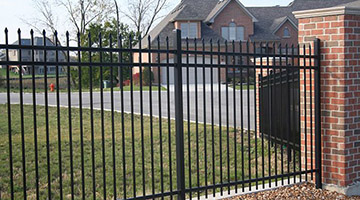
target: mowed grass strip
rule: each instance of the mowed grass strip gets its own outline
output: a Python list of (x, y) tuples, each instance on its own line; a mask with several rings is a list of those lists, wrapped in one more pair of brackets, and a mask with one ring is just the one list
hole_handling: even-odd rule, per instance
[[(255, 86), (253, 85), (251, 85), (243, 84), (242, 88), (241, 85), (237, 84), (236, 83), (235, 89), (238, 90), (242, 90), (240, 89), (245, 90), (249, 90), (247, 89), (252, 90), (254, 90)], [(228, 86), (232, 88), (233, 88), (233, 83), (228, 83)]]
[[(134, 127), (131, 126), (131, 114), (124, 114), (124, 139), (122, 129), (122, 113), (114, 113), (115, 155), (114, 161), (112, 143), (111, 112), (104, 112), (105, 158), (106, 192), (108, 200), (114, 198), (114, 186), (113, 165), (115, 160), (116, 170), (116, 182), (117, 198), (123, 198), (125, 190), (128, 198), (133, 196), (133, 184), (135, 179), (136, 196), (143, 196), (143, 184), (145, 184), (145, 195), (151, 195), (153, 187), (158, 194), (162, 189), (166, 192), (170, 191), (170, 182), (172, 182), (172, 189), (176, 191), (176, 146), (175, 121), (162, 120), (162, 128), (159, 127), (159, 118), (153, 118), (152, 128), (153, 134), (153, 145), (151, 145), (151, 136), (150, 117), (144, 117), (143, 131), (144, 143), (144, 150), (142, 146), (141, 120), (139, 115), (134, 115)], [(222, 127), (220, 132), (218, 127), (214, 127), (213, 132), (211, 125), (206, 125), (207, 159), (207, 166), (205, 162), (205, 155), (204, 124), (199, 124), (196, 132), (196, 124), (191, 123), (189, 132), (188, 124), (184, 121), (185, 165), (185, 172), (186, 188), (190, 187), (189, 182), (191, 178), (191, 187), (197, 187), (197, 171), (199, 171), (199, 186), (205, 186), (205, 176), (209, 185), (213, 183), (213, 175), (215, 175), (215, 183), (221, 183), (220, 174), (222, 169), (223, 182), (235, 181), (235, 144), (237, 149), (237, 179), (242, 181), (241, 166), (241, 131)], [(84, 176), (85, 182), (82, 182), (81, 161), (80, 113), (78, 109), (73, 108), (71, 117), (72, 127), (74, 174), (74, 195), (78, 200), (84, 192), (87, 199), (92, 197), (93, 191), (91, 131), (91, 124), (94, 128), (95, 178), (95, 193), (98, 199), (102, 199), (104, 191), (103, 186), (103, 178), (101, 119), (101, 111), (94, 110), (94, 121), (90, 121), (90, 109), (83, 109), (83, 126)], [(68, 109), (60, 108), (60, 126), (57, 125), (57, 113), (56, 108), (49, 108), (49, 130), (51, 185), (52, 199), (60, 199), (59, 169), (58, 128), (60, 127), (61, 139), (63, 194), (66, 199), (71, 197), (70, 149), (69, 136), (69, 118)], [(33, 106), (24, 106), (24, 126), (27, 187), (27, 194), (29, 199), (35, 199), (36, 192)], [(7, 105), (0, 105), (0, 138), (0, 183), (1, 199), (10, 199), (10, 184), (8, 128)], [(20, 105), (12, 105), (11, 110), (14, 181), (15, 199), (23, 198), (21, 133), (20, 112)], [(47, 199), (47, 171), (46, 140), (45, 108), (41, 106), (36, 106), (37, 120), (38, 163), (40, 199)], [(256, 169), (261, 177), (261, 141), (258, 137), (258, 169), (255, 168), (255, 135), (244, 131), (244, 173), (245, 180), (250, 178), (248, 173), (249, 151), (252, 174), (251, 178), (255, 178)], [(265, 175), (268, 175), (268, 142), (264, 141)], [(125, 171), (126, 189), (123, 188), (123, 156), (125, 156)], [(142, 158), (144, 152), (145, 181), (143, 183)], [(191, 157), (191, 171), (189, 176), (189, 152)], [(271, 158), (276, 157), (272, 146), (271, 151)], [(271, 171), (274, 175), (274, 167), (276, 163), (272, 163)], [(125, 155), (123, 151), (123, 138), (125, 141)], [(215, 172), (213, 168), (213, 153), (215, 161)], [(82, 184), (85, 184), (85, 191), (82, 191)], [(197, 156), (199, 160), (199, 170), (197, 166)], [(247, 143), (250, 137), (250, 149)], [(162, 156), (161, 154), (160, 143), (162, 143)], [(132, 128), (134, 132), (134, 138), (132, 138)], [(135, 158), (135, 166), (133, 166), (133, 158)], [(205, 174), (205, 164), (207, 168), (207, 174)], [(135, 168), (135, 178), (133, 174), (133, 168)], [(277, 156), (280, 161), (279, 150)], [(151, 152), (155, 153), (152, 159)], [(168, 159), (171, 154), (171, 163)], [(188, 151), (190, 138), (190, 151)], [(133, 155), (133, 144), (135, 155)], [(230, 175), (228, 179), (228, 168)], [(161, 184), (163, 178), (163, 189)], [(214, 150), (211, 148), (214, 143)], [(151, 183), (154, 178), (154, 185)], [(229, 169), (227, 164), (229, 159)], [(203, 196), (204, 191), (200, 191)], [(160, 138), (160, 129), (162, 134)]]
[[(33, 93), (33, 90), (34, 89), (25, 87), (24, 89), (23, 87), (23, 92), (28, 93)], [(20, 89), (18, 88), (11, 88), (10, 91), (12, 93), (19, 93)], [(37, 93), (45, 93), (44, 88), (38, 88), (34, 91)], [(131, 91), (131, 86), (123, 86), (123, 91)], [(5, 93), (7, 92), (7, 88), (5, 87), (0, 87), (0, 93)], [(133, 85), (133, 91), (140, 91), (140, 86)], [(144, 91), (148, 91), (150, 90), (150, 86), (143, 86), (142, 89)], [(152, 86), (151, 89), (153, 91), (158, 91), (159, 89), (159, 87), (157, 86)], [(99, 92), (102, 90), (98, 87), (93, 89), (93, 92)], [(66, 89), (60, 89), (59, 91), (62, 93), (66, 93), (69, 91)], [(113, 90), (114, 92), (120, 91), (120, 87), (114, 87)], [(103, 91), (105, 92), (109, 92), (112, 90), (109, 88), (104, 88)], [(71, 91), (72, 92), (78, 92), (80, 91), (76, 88), (72, 88)], [(87, 88), (83, 88), (82, 91), (83, 92), (89, 92), (91, 91)], [(161, 87), (161, 91), (165, 91), (168, 90), (164, 87)], [(49, 82), (48, 92), (50, 93), (50, 84)], [(54, 92), (55, 94), (56, 90), (56, 88)], [(4, 82), (5, 84), (5, 79)]]

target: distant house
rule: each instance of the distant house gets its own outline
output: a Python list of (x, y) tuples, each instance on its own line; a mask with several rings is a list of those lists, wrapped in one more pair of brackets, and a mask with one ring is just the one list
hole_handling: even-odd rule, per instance
[[(286, 43), (289, 47), (298, 45), (298, 22), (292, 13), (301, 10), (339, 6), (345, 3), (353, 2), (355, 0), (295, 0), (287, 6), (251, 7), (246, 7), (238, 0), (183, 0), (149, 33), (152, 48), (157, 48), (157, 37), (161, 39), (160, 44), (162, 49), (166, 47), (165, 38), (169, 36), (169, 44), (171, 49), (174, 39), (173, 30), (178, 29), (182, 30), (183, 48), (186, 37), (190, 42), (190, 49), (193, 48), (193, 42), (195, 38), (198, 40), (198, 47), (202, 48), (201, 40), (205, 39), (207, 51), (209, 47), (209, 40), (212, 39), (214, 43), (214, 50), (216, 50), (218, 40), (221, 44), (221, 50), (224, 51), (225, 47), (225, 39), (229, 42), (228, 49), (231, 53), (231, 44), (234, 40), (237, 53), (239, 46), (239, 41), (247, 42), (245, 41), (255, 42), (257, 45), (255, 50), (265, 52), (265, 51), (274, 52), (273, 43), (276, 44), (276, 53), (286, 53)], [(158, 77), (157, 68), (153, 68), (155, 81), (163, 84), (167, 82), (166, 74), (166, 70), (161, 69), (160, 77)], [(198, 73), (198, 82), (211, 83), (210, 69), (206, 69), (206, 78), (202, 80), (202, 73)], [(145, 52), (142, 56), (142, 62), (158, 62), (156, 53), (150, 56), (151, 60), (149, 61), (149, 57)], [(213, 78), (212, 83), (225, 80), (226, 71), (222, 71), (220, 80), (218, 80), (217, 73)], [(202, 59), (200, 54), (198, 57), (199, 70), (204, 59), (207, 64), (211, 61), (209, 57)], [(146, 36), (142, 42), (142, 48), (148, 48), (148, 39)], [(229, 59), (229, 64), (242, 62), (240, 58), (234, 59)], [(138, 54), (134, 54), (134, 62), (139, 62)], [(190, 55), (189, 62), (194, 63), (195, 59), (193, 55)], [(195, 83), (195, 77), (192, 75), (189, 80), (191, 83)], [(166, 62), (166, 55), (160, 57), (162, 63)], [(219, 62), (225, 65), (225, 60), (223, 56)], [(170, 76), (169, 82), (174, 83), (173, 76)], [(213, 63), (218, 63), (217, 58), (213, 58)], [(265, 42), (269, 42), (269, 48), (265, 47)], [(194, 70), (192, 68), (190, 74), (193, 74)], [(258, 45), (263, 41), (263, 46)], [(242, 51), (246, 50), (245, 44)], [(253, 51), (251, 44), (250, 51)], [(173, 62), (172, 57), (169, 62)], [(185, 76), (182, 80), (186, 81)], [(282, 47), (278, 48), (281, 43)], [(288, 49), (289, 54), (292, 52)], [(186, 74), (185, 70), (182, 74)], [(185, 57), (182, 61), (185, 62)]]
[[(44, 75), (44, 65), (22, 65), (21, 68), (18, 66), (10, 66), (10, 69), (14, 72), (18, 73), (20, 72), (25, 75), (31, 74), (34, 69), (36, 75)], [(21, 52), (21, 61), (25, 62), (27, 61), (29, 62), (33, 60), (35, 62), (45, 62), (44, 50), (34, 50), (34, 58), (32, 58), (32, 50), (28, 49), (22, 49)], [(9, 50), (9, 61), (19, 61), (19, 56), (20, 50), (16, 49), (12, 49), (14, 50)], [(56, 52), (53, 50), (46, 50), (46, 62), (56, 62)], [(34, 46), (44, 46), (43, 37), (34, 37)], [(56, 66), (52, 65), (46, 65), (48, 74), (56, 74)], [(64, 62), (66, 57), (62, 51), (58, 51), (58, 62)], [(21, 39), (21, 45), (26, 46), (31, 46), (31, 39)], [(50, 39), (46, 38), (46, 46), (56, 46)], [(63, 66), (59, 66), (59, 73), (64, 73)], [(20, 41), (17, 41), (12, 44), (18, 45)]]
[[(5, 54), (2, 52), (0, 52), (0, 61), (5, 61), (6, 59)], [(6, 67), (4, 65), (0, 65), (0, 69), (2, 69)]]

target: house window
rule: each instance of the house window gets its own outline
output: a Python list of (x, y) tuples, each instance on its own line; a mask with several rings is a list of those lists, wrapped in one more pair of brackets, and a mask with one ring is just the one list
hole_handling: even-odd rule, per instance
[(230, 41), (234, 40), (235, 41), (239, 41), (244, 40), (244, 27), (238, 26), (236, 26), (236, 24), (232, 22), (226, 27), (222, 27), (221, 29), (221, 33), (223, 38)]
[(196, 23), (181, 23), (182, 38), (197, 38), (198, 34), (198, 24)]
[(284, 28), (283, 37), (285, 38), (289, 38), (290, 36), (290, 32), (288, 28), (286, 27)]

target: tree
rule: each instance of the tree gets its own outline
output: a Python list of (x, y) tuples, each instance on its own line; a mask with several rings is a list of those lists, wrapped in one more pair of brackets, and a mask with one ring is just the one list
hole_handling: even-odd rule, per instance
[(141, 33), (141, 36), (144, 37), (149, 33), (152, 27), (156, 21), (162, 17), (161, 12), (166, 8), (168, 4), (168, 0), (128, 0), (128, 7), (127, 11), (122, 11), (123, 14), (131, 21), (133, 26), (134, 26), (137, 33)]
[(77, 33), (84, 35), (87, 27), (91, 24), (101, 24), (112, 11), (111, 7), (111, 3), (107, 0), (76, 0), (78, 1), (70, 0), (55, 0), (56, 4), (62, 6), (67, 12), (69, 16), (69, 21), (71, 22)]
[(22, 21), (31, 27), (37, 32), (42, 35), (42, 31), (45, 30), (49, 33), (52, 34), (57, 30), (57, 25), (58, 19), (53, 10), (53, 6), (50, 1), (44, 0), (33, 0), (33, 4), (38, 12), (39, 16), (36, 16), (28, 21), (29, 20), (22, 19)]
[(58, 27), (57, 23), (58, 17), (54, 11), (54, 9), (63, 9), (66, 11), (68, 19), (67, 21), (73, 31), (82, 35), (84, 35), (87, 27), (91, 24), (99, 24), (103, 23), (112, 11), (112, 6), (109, 0), (33, 0), (33, 4), (40, 15), (30, 20), (31, 21), (22, 20), (41, 34), (43, 28), (52, 34), (53, 34)]
[[(117, 26), (117, 20), (113, 19), (102, 24), (90, 24), (85, 33), (81, 38), (81, 46), (89, 47), (89, 35), (91, 42), (91, 47), (100, 47), (100, 34), (102, 39), (102, 47), (108, 48), (111, 46), (114, 48), (118, 47)], [(134, 47), (138, 43), (138, 38), (135, 32), (131, 31), (127, 25), (120, 23), (119, 29), (122, 40), (122, 44), (123, 48), (129, 48), (130, 44), (130, 38), (132, 38), (131, 42)], [(113, 79), (119, 82), (119, 73), (116, 67), (113, 67), (113, 77), (110, 76), (111, 67), (103, 67), (103, 76), (104, 80), (109, 80)], [(82, 86), (88, 86), (90, 82), (89, 69), (88, 67), (82, 67)], [(100, 84), (100, 67), (93, 67), (93, 75), (92, 80), (95, 86)], [(73, 67), (71, 71), (71, 76), (73, 81), (76, 85), (80, 82), (78, 75), (78, 67)], [(108, 52), (102, 52), (102, 62), (107, 63), (111, 62), (110, 53)], [(123, 80), (130, 78), (129, 68), (121, 67), (123, 74)], [(91, 56), (93, 62), (100, 62), (100, 52), (93, 52)], [(82, 52), (81, 57), (81, 62), (89, 62), (89, 52)], [(122, 53), (123, 62), (130, 62), (130, 53)], [(113, 52), (113, 63), (119, 62), (118, 58), (118, 54)]]

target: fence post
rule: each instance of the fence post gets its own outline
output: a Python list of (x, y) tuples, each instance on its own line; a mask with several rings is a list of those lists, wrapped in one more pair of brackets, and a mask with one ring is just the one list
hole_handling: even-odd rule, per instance
[(177, 179), (178, 198), (180, 200), (185, 200), (185, 181), (184, 158), (184, 144), (183, 121), (183, 107), (182, 84), (182, 62), (181, 31), (177, 29), (174, 32), (175, 36), (174, 43), (174, 49), (177, 51), (174, 55), (174, 62), (175, 94), (175, 110), (176, 132), (176, 145)]
[(316, 54), (315, 65), (316, 63), (315, 76), (315, 168), (317, 169), (316, 176), (316, 188), (322, 188), (322, 148), (321, 143), (322, 145), (321, 138), (321, 103), (320, 82), (320, 72), (321, 62), (320, 45), (320, 41), (321, 40), (317, 39), (314, 42), (314, 53)]

